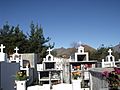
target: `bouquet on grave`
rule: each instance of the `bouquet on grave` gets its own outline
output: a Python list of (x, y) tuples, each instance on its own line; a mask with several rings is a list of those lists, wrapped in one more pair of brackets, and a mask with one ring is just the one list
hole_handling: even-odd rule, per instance
[(28, 79), (27, 78), (27, 77), (25, 73), (21, 71), (18, 71), (16, 74), (16, 80), (20, 80), (20, 81)]
[(78, 71), (76, 72), (72, 72), (72, 75), (73, 79), (78, 80), (76, 79), (80, 78), (80, 72)]

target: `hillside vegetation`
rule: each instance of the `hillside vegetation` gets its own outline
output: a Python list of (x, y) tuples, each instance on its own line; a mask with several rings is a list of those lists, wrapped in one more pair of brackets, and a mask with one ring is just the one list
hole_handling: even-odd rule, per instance
[[(108, 49), (110, 49), (111, 48), (113, 52), (112, 51), (112, 55), (114, 55), (116, 60), (120, 59), (120, 44), (113, 47), (107, 47), (101, 46), (101, 47), (96, 49), (88, 45), (84, 44), (85, 45), (82, 45), (85, 49), (86, 52), (89, 52), (89, 59), (92, 60), (96, 60), (100, 61), (105, 58), (108, 54)], [(70, 58), (71, 55), (72, 57), (75, 53), (76, 51), (77, 53), (77, 48), (66, 48), (62, 47), (60, 48), (54, 49), (54, 52), (56, 52), (56, 55), (55, 56), (57, 57)]]

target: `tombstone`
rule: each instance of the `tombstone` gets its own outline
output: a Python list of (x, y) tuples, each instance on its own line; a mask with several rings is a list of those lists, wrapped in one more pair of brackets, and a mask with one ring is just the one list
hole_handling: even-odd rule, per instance
[(78, 47), (78, 51), (79, 52), (75, 53), (75, 60), (76, 62), (81, 61), (88, 61), (88, 52), (86, 52), (84, 51), (84, 47), (80, 45), (80, 47)]
[(112, 50), (110, 49), (109, 48), (108, 53), (109, 53), (104, 60), (103, 58), (102, 61), (102, 65), (103, 69), (105, 67), (116, 67), (115, 62), (115, 58), (112, 54)]
[(27, 64), (24, 68), (23, 62), (22, 55), (18, 53), (19, 48), (17, 47), (13, 50), (15, 50), (15, 52), (12, 56), (11, 54), (10, 61), (11, 62), (20, 63), (20, 70), (25, 70), (26, 71), (26, 75), (29, 76), (29, 64)]
[(78, 48), (78, 50), (75, 54), (75, 60), (73, 61), (72, 59), (70, 63), (69, 61), (70, 65), (70, 83), (74, 84), (73, 85), (73, 90), (79, 89), (82, 90), (89, 90), (89, 86), (90, 80), (89, 71), (90, 69), (95, 67), (95, 65), (96, 61), (92, 60), (89, 61), (89, 57), (88, 52), (85, 52), (84, 47), (80, 45)]
[(17, 47), (13, 50), (15, 50), (15, 53), (14, 54), (10, 56), (10, 62), (20, 63), (21, 68), (23, 65), (22, 57), (18, 52), (19, 48)]
[[(38, 65), (38, 70), (37, 68), (38, 72), (38, 76), (40, 85), (41, 83), (44, 84), (50, 84), (50, 87), (52, 84), (56, 84), (64, 82), (63, 81), (63, 74), (61, 73), (63, 73), (61, 69), (62, 68), (57, 68), (60, 67), (61, 64), (56, 63), (57, 59), (56, 61), (55, 59), (51, 53), (52, 49), (48, 48), (47, 52), (48, 50), (48, 56), (47, 54), (46, 59), (45, 57), (41, 65)], [(49, 88), (52, 89), (52, 87)]]
[(0, 62), (5, 61), (7, 61), (7, 56), (3, 51), (3, 49), (6, 47), (2, 45), (4, 44), (1, 44), (0, 49), (1, 49), (0, 56)]
[(55, 62), (53, 56), (51, 54), (52, 49), (49, 48), (47, 51), (48, 51), (48, 56), (47, 54), (46, 58), (44, 58), (43, 64), (43, 68), (44, 70), (49, 69), (55, 69)]

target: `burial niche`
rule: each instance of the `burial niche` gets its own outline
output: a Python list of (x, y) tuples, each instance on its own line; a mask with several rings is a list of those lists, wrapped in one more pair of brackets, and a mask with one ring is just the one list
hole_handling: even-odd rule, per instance
[(77, 60), (80, 61), (85, 61), (86, 59), (86, 55), (77, 55)]

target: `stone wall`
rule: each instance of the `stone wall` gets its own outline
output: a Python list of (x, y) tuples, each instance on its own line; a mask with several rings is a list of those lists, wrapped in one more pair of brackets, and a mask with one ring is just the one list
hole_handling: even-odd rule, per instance
[(90, 78), (91, 82), (90, 80), (91, 84), (90, 82), (91, 88), (91, 90), (108, 90), (108, 84), (106, 80), (105, 81), (105, 77), (104, 79), (102, 75), (100, 72), (90, 71), (91, 77)]

